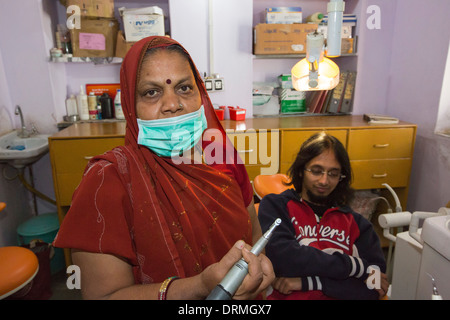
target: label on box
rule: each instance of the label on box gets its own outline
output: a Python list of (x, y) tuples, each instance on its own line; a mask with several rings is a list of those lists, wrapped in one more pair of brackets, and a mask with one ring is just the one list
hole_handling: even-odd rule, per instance
[(105, 37), (103, 34), (88, 33), (79, 33), (79, 48), (81, 49), (94, 50), (105, 50), (106, 46), (106, 42)]
[(302, 23), (302, 11), (301, 7), (271, 7), (266, 9), (266, 23), (271, 24), (276, 24), (278, 23), (283, 24), (298, 23)]
[(140, 40), (146, 37), (153, 36), (163, 36), (165, 32), (164, 25), (164, 17), (161, 15), (131, 15), (125, 14), (123, 17), (126, 42), (135, 42)]

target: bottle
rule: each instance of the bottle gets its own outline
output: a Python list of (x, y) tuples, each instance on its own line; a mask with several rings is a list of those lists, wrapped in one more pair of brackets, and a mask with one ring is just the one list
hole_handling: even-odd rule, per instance
[(97, 97), (94, 92), (90, 92), (89, 96), (88, 97), (88, 104), (89, 116), (91, 120), (93, 120), (97, 119)]
[(109, 119), (113, 118), (112, 100), (108, 94), (106, 92), (99, 98), (101, 106), (102, 119)]
[(78, 96), (77, 97), (78, 113), (80, 117), (81, 120), (89, 120), (89, 116), (88, 101), (87, 96), (84, 91), (82, 84), (80, 87), (80, 92)]
[(317, 12), (311, 15), (306, 18), (306, 22), (320, 23), (322, 20), (324, 16), (321, 12)]
[(122, 90), (118, 89), (116, 94), (114, 102), (115, 108), (115, 115), (116, 119), (125, 119), (125, 116), (124, 116), (121, 104), (121, 91)]
[(72, 93), (68, 99), (66, 99), (66, 107), (67, 115), (70, 116), (74, 115), (78, 115), (77, 104), (77, 102), (75, 97)]

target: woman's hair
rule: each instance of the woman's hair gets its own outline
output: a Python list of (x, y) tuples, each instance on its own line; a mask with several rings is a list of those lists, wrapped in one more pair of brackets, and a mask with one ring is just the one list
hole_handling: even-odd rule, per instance
[(294, 186), (296, 192), (301, 193), (304, 170), (307, 163), (327, 150), (332, 150), (341, 166), (341, 174), (345, 176), (338, 184), (333, 192), (329, 195), (332, 205), (348, 205), (353, 196), (354, 191), (350, 186), (352, 179), (352, 174), (350, 162), (347, 151), (338, 139), (324, 132), (320, 132), (313, 135), (303, 143), (298, 153), (294, 162), (288, 170), (288, 174), (291, 180), (289, 184)]

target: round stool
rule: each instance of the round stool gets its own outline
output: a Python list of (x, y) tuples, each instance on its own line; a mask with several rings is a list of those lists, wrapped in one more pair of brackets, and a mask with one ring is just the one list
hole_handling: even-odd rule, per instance
[(0, 299), (3, 299), (13, 294), (21, 289), (29, 283), (36, 275), (39, 269), (38, 257), (30, 250), (22, 247), (12, 246), (0, 248)]

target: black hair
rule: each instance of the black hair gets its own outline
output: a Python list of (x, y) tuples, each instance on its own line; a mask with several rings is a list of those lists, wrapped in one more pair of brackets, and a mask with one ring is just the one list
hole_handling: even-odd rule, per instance
[(332, 150), (341, 166), (341, 174), (345, 176), (338, 184), (329, 197), (333, 205), (348, 205), (353, 197), (354, 191), (350, 186), (352, 179), (352, 172), (348, 154), (342, 143), (336, 138), (325, 132), (321, 132), (314, 134), (303, 143), (297, 155), (295, 160), (289, 169), (287, 173), (290, 177), (289, 185), (293, 185), (296, 191), (300, 194), (302, 191), (302, 184), (305, 167), (307, 163), (327, 150)]

